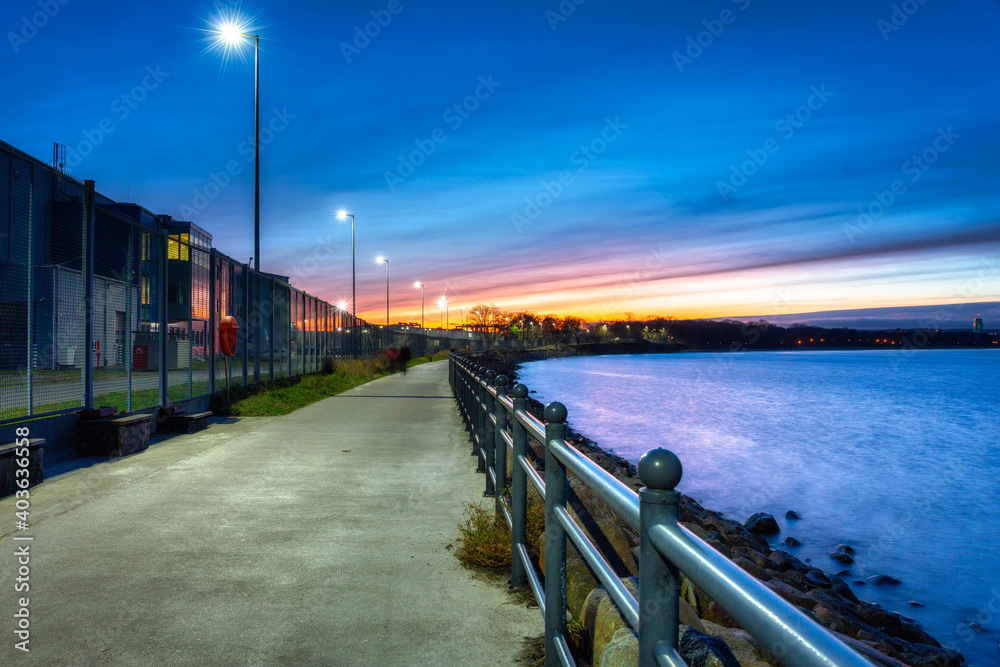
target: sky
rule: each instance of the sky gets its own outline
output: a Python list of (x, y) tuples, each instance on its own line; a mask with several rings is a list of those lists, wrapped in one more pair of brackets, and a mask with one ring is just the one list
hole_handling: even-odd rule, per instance
[(749, 0), (614, 3), (600, 0), (544, 0), (485, 3), (418, 0), (140, 3), (110, 0), (6, 0), (0, 8), (1, 139), (48, 162), (54, 141), (68, 145), (68, 172), (95, 181), (101, 194), (199, 224), (213, 235), (215, 248), (243, 262), (253, 254), (253, 53), (250, 40), (227, 50), (214, 40), (213, 18), (237, 16), (261, 37), (261, 269), (291, 277), (294, 285), (332, 301), (351, 296), (351, 228), (334, 216), (341, 207), (356, 214), (358, 314), (376, 322), (385, 317), (385, 270), (373, 258), (388, 256), (391, 320), (419, 321), (422, 280), (428, 324), (438, 321), (437, 298), (447, 294), (453, 323), (461, 305), (491, 301), (506, 309), (603, 319), (655, 314), (679, 317), (763, 317), (778, 321), (834, 321), (842, 324), (931, 322), (942, 328), (966, 327), (982, 310), (1000, 320), (999, 91), (1000, 2), (985, 0), (814, 3)]

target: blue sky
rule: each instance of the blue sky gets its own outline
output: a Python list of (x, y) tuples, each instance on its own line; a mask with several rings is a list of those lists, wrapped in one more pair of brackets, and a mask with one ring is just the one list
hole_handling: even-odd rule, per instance
[[(447, 293), (452, 303), (492, 301), (507, 308), (602, 317), (659, 313), (683, 316), (768, 316), (827, 311), (884, 308), (887, 317), (939, 304), (967, 302), (979, 311), (1000, 298), (998, 188), (1000, 184), (997, 74), (1000, 4), (983, 0), (916, 0), (895, 12), (891, 2), (796, 3), (749, 0), (684, 3), (535, 2), (473, 3), (400, 0), (396, 2), (158, 3), (9, 0), (0, 9), (4, 140), (47, 161), (55, 140), (86, 156), (71, 161), (74, 176), (95, 179), (101, 193), (196, 222), (214, 234), (216, 248), (243, 261), (252, 254), (253, 168), (247, 141), (253, 130), (253, 59), (249, 46), (227, 58), (205, 31), (213, 14), (239, 12), (261, 33), (262, 127), (278, 130), (262, 137), (262, 266), (321, 296), (336, 300), (350, 292), (350, 230), (332, 215), (341, 206), (357, 214), (359, 312), (377, 318), (384, 305), (384, 271), (372, 261), (378, 253), (390, 257), (393, 320), (419, 316), (418, 279), (427, 283), (428, 304)], [(959, 324), (972, 316), (955, 308)]]

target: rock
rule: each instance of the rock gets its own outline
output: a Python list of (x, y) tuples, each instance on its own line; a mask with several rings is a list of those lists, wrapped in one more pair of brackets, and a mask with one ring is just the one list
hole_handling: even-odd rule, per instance
[(845, 544), (837, 544), (837, 551), (840, 551), (853, 555), (857, 552), (850, 546)]
[(740, 556), (734, 554), (732, 561), (746, 571), (761, 581), (766, 581), (771, 579), (770, 574), (756, 563)]
[(854, 562), (853, 557), (849, 554), (845, 552), (841, 551), (837, 551), (830, 554), (830, 558), (841, 563), (850, 564)]
[(779, 533), (780, 529), (776, 521), (772, 515), (763, 512), (755, 514), (748, 518), (743, 526), (750, 532), (757, 535), (771, 535)]
[(823, 572), (817, 568), (813, 568), (805, 575), (808, 580), (818, 586), (825, 588), (831, 588), (831, 582)]
[(617, 630), (599, 657), (598, 667), (632, 667), (638, 663), (638, 638), (630, 628), (624, 627)]
[(912, 644), (916, 643), (929, 645), (936, 648), (941, 648), (940, 643), (926, 632), (918, 622), (914, 620), (903, 617), (900, 620), (901, 626), (899, 631), (895, 633), (897, 637)]
[(850, 636), (855, 636), (863, 627), (853, 620), (844, 616), (837, 611), (823, 604), (818, 604), (812, 611), (814, 617), (823, 625), (829, 629)]
[(811, 609), (818, 603), (814, 599), (809, 597), (804, 593), (782, 581), (775, 579), (764, 583), (765, 585), (787, 601), (797, 606), (807, 609)]
[(712, 601), (707, 604), (703, 613), (703, 620), (728, 628), (738, 628), (739, 624), (729, 615), (727, 611), (714, 601)]
[(777, 565), (783, 571), (793, 569), (804, 573), (809, 571), (812, 567), (807, 565), (797, 558), (784, 551), (776, 550), (769, 554), (769, 559)]
[(798, 520), (802, 518), (798, 513), (793, 510), (788, 510), (785, 514), (786, 519)]
[(867, 585), (867, 582), (863, 580), (855, 580), (852, 582), (856, 585), (858, 585), (862, 586)]
[(909, 667), (906, 663), (893, 658), (863, 642), (839, 633), (835, 632), (835, 636), (854, 650), (870, 660), (880, 667)]
[(851, 574), (850, 570), (846, 569), (844, 569), (836, 573), (836, 576), (842, 577), (843, 576), (848, 576)]
[(836, 576), (835, 576), (830, 579), (831, 583), (831, 591), (844, 598), (856, 604), (860, 602), (847, 583), (842, 579)]
[(891, 576), (883, 574), (879, 574), (867, 578), (868, 581), (874, 585), (880, 586), (887, 585), (897, 585), (901, 583), (899, 580)]
[[(689, 667), (742, 667), (724, 640), (700, 632), (688, 627), (680, 638), (680, 653)], [(604, 667), (603, 658), (600, 667)]]
[(918, 601), (914, 600), (909, 600), (908, 603), (910, 606), (917, 607), (924, 607), (924, 604)]
[(787, 545), (791, 547), (796, 547), (801, 546), (801, 542), (792, 536), (788, 536), (782, 541)]
[(756, 664), (771, 665), (779, 665), (776, 659), (764, 650), (760, 643), (743, 629), (726, 627), (709, 622), (704, 622), (704, 631), (708, 634), (723, 640), (743, 667)]

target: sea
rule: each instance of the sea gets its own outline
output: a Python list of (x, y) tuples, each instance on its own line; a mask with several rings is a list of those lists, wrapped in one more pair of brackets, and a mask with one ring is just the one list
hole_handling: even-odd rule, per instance
[[(940, 643), (963, 653), (970, 667), (997, 667), (1000, 658), (1000, 350), (949, 350), (781, 351), (623, 355), (561, 358), (523, 364), (519, 377), (542, 403), (557, 400), (567, 405), (571, 427), (633, 463), (650, 448), (665, 447), (680, 456), (684, 471), (679, 489), (709, 508), (741, 522), (757, 511), (773, 514), (782, 530), (770, 543), (832, 574), (845, 568), (828, 556), (844, 543), (858, 551), (846, 579), (859, 597), (918, 620)], [(901, 581), (896, 587), (854, 583), (884, 573)], [(789, 535), (803, 543), (794, 549), (781, 543)], [(785, 519), (788, 509), (799, 513), (801, 520)]]

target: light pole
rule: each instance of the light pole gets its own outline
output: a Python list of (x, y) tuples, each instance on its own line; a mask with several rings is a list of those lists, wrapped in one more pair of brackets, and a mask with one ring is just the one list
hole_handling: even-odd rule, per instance
[(351, 299), (352, 316), (356, 315), (356, 277), (355, 254), (355, 216), (342, 209), (337, 212), (337, 218), (342, 221), (349, 217), (351, 220), (352, 242), (352, 301)]
[(445, 311), (445, 330), (447, 331), (450, 323), (449, 322), (448, 310), (449, 306), (448, 300), (446, 296), (442, 296), (438, 301), (439, 312), (441, 310)]
[(414, 287), (419, 287), (421, 290), (421, 329), (424, 329), (424, 284), (421, 282), (415, 282)]
[(230, 20), (216, 26), (217, 39), (233, 48), (237, 45), (246, 37), (253, 38), (255, 45), (254, 53), (255, 95), (255, 131), (254, 152), (255, 176), (254, 229), (254, 256), (257, 262), (257, 268), (258, 272), (261, 266), (260, 243), (260, 177), (259, 160), (260, 126), (259, 66), (259, 35), (245, 32), (246, 26)]
[(386, 270), (386, 327), (389, 327), (389, 260), (383, 256), (379, 256), (376, 260), (378, 264), (385, 264)]
[(462, 314), (462, 326), (464, 329), (465, 323), (465, 318), (468, 307), (467, 305), (463, 305), (459, 307)]

